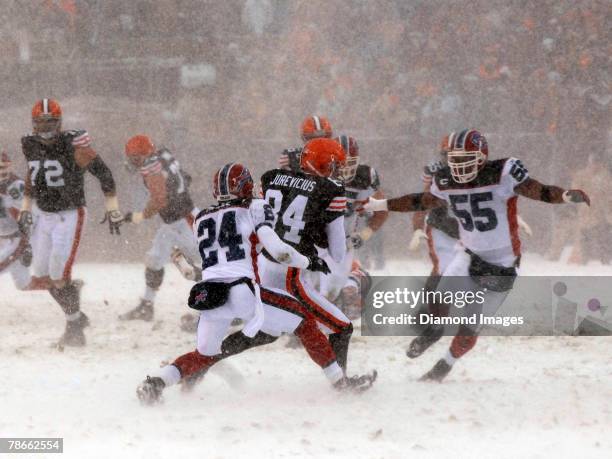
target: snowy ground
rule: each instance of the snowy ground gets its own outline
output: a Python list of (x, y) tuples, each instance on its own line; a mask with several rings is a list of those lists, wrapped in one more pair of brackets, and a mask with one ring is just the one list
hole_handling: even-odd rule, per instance
[[(84, 458), (139, 457), (148, 458), (334, 457), (367, 458), (444, 457), (612, 457), (612, 338), (482, 338), (473, 352), (459, 363), (444, 384), (422, 384), (415, 380), (441, 356), (449, 342), (445, 339), (417, 361), (408, 361), (403, 354), (408, 338), (354, 338), (349, 367), (355, 372), (378, 368), (380, 377), (371, 391), (359, 396), (334, 393), (303, 351), (284, 348), (285, 341), (241, 355), (214, 371), (193, 393), (186, 395), (177, 390), (168, 390), (162, 407), (142, 408), (135, 397), (135, 387), (152, 368), (194, 347), (193, 337), (177, 329), (189, 285), (170, 269), (158, 301), (156, 322), (121, 324), (115, 316), (136, 304), (144, 283), (142, 266), (82, 265), (75, 267), (75, 275), (85, 280), (82, 309), (89, 314), (93, 325), (88, 331), (89, 346), (84, 350), (67, 349), (62, 353), (48, 347), (61, 333), (64, 324), (58, 308), (44, 292), (17, 294), (8, 276), (0, 277), (0, 437), (64, 437), (64, 457)], [(522, 274), (612, 274), (612, 269), (595, 264), (582, 269), (549, 263), (527, 256)], [(391, 265), (389, 272), (425, 274), (427, 266), (418, 262)]]

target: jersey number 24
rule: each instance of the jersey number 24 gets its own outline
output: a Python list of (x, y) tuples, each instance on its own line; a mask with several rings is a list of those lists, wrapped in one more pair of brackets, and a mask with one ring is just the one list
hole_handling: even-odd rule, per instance
[(227, 262), (242, 260), (245, 258), (246, 254), (242, 245), (243, 241), (242, 235), (237, 232), (236, 215), (234, 211), (228, 211), (222, 215), (220, 229), (218, 235), (216, 229), (216, 220), (211, 217), (201, 220), (197, 229), (197, 235), (199, 243), (199, 251), (203, 261), (202, 266), (203, 270), (219, 263), (218, 248), (227, 248), (225, 254)]

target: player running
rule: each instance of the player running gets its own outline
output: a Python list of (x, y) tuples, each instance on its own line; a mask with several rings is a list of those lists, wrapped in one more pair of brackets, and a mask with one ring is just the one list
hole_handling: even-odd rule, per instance
[(80, 285), (72, 280), (71, 274), (85, 223), (86, 209), (84, 186), (84, 175), (87, 170), (98, 179), (105, 197), (106, 212), (104, 222), (108, 221), (111, 234), (119, 234), (119, 229), (123, 216), (119, 210), (114, 181), (111, 171), (92, 147), (89, 132), (82, 130), (61, 131), (62, 111), (60, 105), (54, 99), (41, 99), (32, 108), (33, 133), (22, 138), (22, 149), (28, 165), (24, 196), (19, 217), (19, 227), (23, 233), (28, 234), (32, 223), (32, 201), (37, 203), (37, 220), (31, 239), (33, 250), (33, 274), (38, 278), (48, 277), (51, 286), (49, 291), (65, 313), (67, 321), (65, 331), (59, 341), (58, 346), (84, 346), (86, 342), (83, 329), (90, 324), (87, 316), (80, 311)]
[[(522, 196), (548, 203), (591, 203), (585, 191), (575, 189), (565, 190), (557, 186), (545, 185), (530, 177), (524, 165), (516, 158), (488, 160), (488, 146), (485, 137), (475, 129), (466, 129), (451, 137), (449, 141), (448, 164), (435, 173), (429, 192), (411, 194), (387, 200), (370, 200), (364, 207), (370, 210), (384, 210), (405, 212), (422, 211), (448, 205), (459, 224), (459, 238), (461, 246), (447, 266), (437, 287), (438, 291), (484, 291), (485, 303), (479, 306), (489, 315), (495, 314), (512, 288), (521, 257), (517, 217), (517, 198)], [(475, 346), (480, 328), (461, 325), (446, 354), (422, 379), (440, 381), (448, 374), (456, 361)], [(423, 341), (419, 347), (421, 353), (439, 339), (440, 335), (417, 337)], [(466, 307), (466, 314), (480, 313), (476, 303)]]
[[(273, 230), (274, 215), (270, 206), (263, 200), (253, 198), (253, 181), (247, 168), (238, 163), (229, 163), (214, 175), (214, 197), (219, 203), (198, 213), (194, 227), (197, 235), (202, 262), (202, 282), (193, 287), (189, 299), (190, 306), (201, 311), (198, 325), (196, 350), (177, 358), (173, 363), (161, 369), (158, 376), (148, 377), (137, 389), (138, 398), (145, 404), (159, 402), (164, 388), (203, 374), (218, 361), (236, 353), (237, 347), (251, 340), (258, 340), (262, 336), (279, 336), (282, 332), (295, 333), (299, 338), (313, 360), (320, 365), (326, 375), (336, 388), (364, 389), (374, 381), (360, 377), (347, 378), (338, 364), (328, 341), (318, 328), (316, 322), (299, 302), (281, 289), (264, 288), (260, 286), (257, 262), (257, 245), (261, 244), (268, 254), (280, 263), (303, 269), (325, 270), (325, 263), (315, 255), (306, 258), (281, 240)], [(237, 317), (245, 323), (241, 332), (235, 333), (223, 341), (233, 321)]]
[[(338, 178), (346, 162), (346, 155), (340, 144), (332, 139), (318, 138), (310, 141), (304, 146), (300, 159), (300, 171), (274, 169), (267, 172), (261, 178), (262, 191), (266, 200), (272, 207), (276, 216), (275, 229), (280, 238), (304, 255), (311, 257), (317, 255), (317, 247), (327, 249), (335, 263), (341, 262), (346, 255), (346, 239), (344, 227), (344, 214), (347, 202), (344, 187)], [(349, 342), (353, 329), (351, 322), (342, 311), (317, 291), (304, 276), (304, 271), (297, 268), (288, 268), (276, 262), (267, 252), (263, 251), (265, 259), (262, 263), (262, 281), (265, 286), (284, 288), (304, 304), (317, 319), (325, 331), (330, 333), (329, 338), (341, 366), (346, 369)]]
[(0, 152), (0, 273), (7, 271), (11, 274), (16, 287), (20, 290), (24, 290), (30, 283), (30, 273), (28, 268), (32, 260), (32, 252), (27, 236), (19, 230), (18, 219), (19, 211), (21, 207), (25, 189), (24, 181), (13, 174), (11, 160), (6, 152)]
[(364, 214), (359, 212), (369, 197), (383, 199), (384, 195), (380, 187), (380, 180), (377, 171), (371, 166), (364, 164), (360, 164), (359, 149), (357, 141), (352, 137), (345, 135), (341, 135), (335, 139), (342, 147), (346, 154), (346, 165), (342, 168), (340, 176), (344, 184), (346, 200), (346, 209), (344, 213), (344, 226), (348, 241), (347, 253), (339, 263), (334, 261), (329, 255), (323, 256), (330, 268), (331, 273), (327, 275), (321, 275), (319, 289), (322, 295), (331, 301), (335, 302), (346, 283), (350, 274), (356, 250), (372, 237), (374, 233), (380, 229), (388, 217), (388, 211), (376, 211), (368, 220), (367, 225), (357, 232), (358, 218)]
[[(163, 223), (157, 231), (147, 255), (145, 266), (145, 291), (139, 305), (133, 309), (119, 316), (120, 320), (135, 320), (152, 321), (154, 316), (154, 301), (164, 277), (164, 266), (171, 261), (173, 250), (176, 246), (190, 261), (199, 259), (197, 243), (192, 230), (193, 219), (199, 210), (195, 208), (189, 192), (191, 177), (181, 169), (180, 164), (166, 148), (157, 149), (150, 138), (145, 135), (136, 135), (128, 140), (125, 146), (125, 153), (130, 164), (138, 169), (150, 197), (142, 211), (128, 212), (125, 217), (125, 222), (138, 224), (159, 214)], [(194, 276), (191, 280), (197, 280)]]

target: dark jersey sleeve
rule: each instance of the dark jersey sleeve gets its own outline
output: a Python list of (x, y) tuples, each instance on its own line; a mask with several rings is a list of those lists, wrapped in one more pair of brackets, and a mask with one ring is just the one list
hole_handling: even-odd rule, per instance
[(347, 205), (347, 200), (344, 187), (341, 183), (331, 179), (326, 179), (321, 188), (320, 195), (316, 198), (320, 199), (324, 206), (323, 217), (326, 224), (344, 215)]

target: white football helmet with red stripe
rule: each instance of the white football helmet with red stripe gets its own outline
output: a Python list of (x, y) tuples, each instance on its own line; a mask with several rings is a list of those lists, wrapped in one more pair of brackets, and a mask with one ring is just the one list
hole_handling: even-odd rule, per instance
[(254, 182), (248, 168), (238, 163), (228, 163), (216, 172), (213, 179), (213, 195), (216, 200), (220, 202), (225, 202), (236, 199), (253, 198)]
[(468, 183), (476, 178), (480, 170), (486, 163), (488, 156), (488, 147), (486, 139), (480, 132), (474, 129), (466, 129), (456, 134), (454, 133), (450, 135), (448, 144), (449, 150), (447, 154), (448, 162), (453, 179), (458, 183)]
[(342, 147), (346, 155), (346, 162), (340, 172), (341, 177), (345, 183), (351, 182), (356, 175), (359, 164), (359, 147), (355, 138), (345, 135), (341, 135), (335, 139)]

